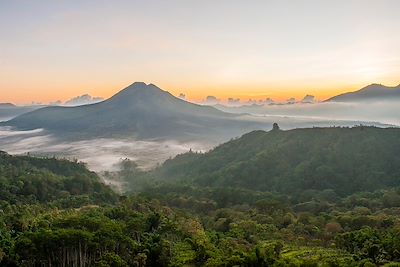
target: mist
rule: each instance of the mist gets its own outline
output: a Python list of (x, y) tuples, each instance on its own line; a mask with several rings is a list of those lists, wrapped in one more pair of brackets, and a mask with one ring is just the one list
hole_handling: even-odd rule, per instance
[(348, 103), (332, 102), (326, 102), (310, 104), (301, 103), (281, 105), (243, 105), (239, 107), (229, 107), (220, 105), (215, 107), (223, 111), (234, 113), (247, 113), (251, 115), (261, 116), (272, 116), (286, 118), (290, 118), (299, 120), (319, 122), (330, 121), (333, 123), (337, 121), (362, 122), (378, 126), (381, 124), (396, 126), (400, 126), (400, 102), (396, 101), (383, 101), (379, 102)]
[(42, 129), (38, 129), (30, 131), (15, 131), (7, 127), (0, 127), (0, 148), (10, 154), (28, 154), (42, 156), (53, 156), (71, 159), (76, 159), (86, 163), (89, 169), (97, 172), (118, 170), (119, 163), (126, 158), (136, 162), (141, 169), (150, 169), (169, 158), (181, 153), (185, 153), (191, 149), (195, 151), (203, 151), (211, 147), (211, 144), (190, 142), (186, 143), (181, 143), (175, 140), (161, 141), (142, 141), (131, 139), (120, 139), (104, 138), (76, 141), (62, 141), (47, 133)]

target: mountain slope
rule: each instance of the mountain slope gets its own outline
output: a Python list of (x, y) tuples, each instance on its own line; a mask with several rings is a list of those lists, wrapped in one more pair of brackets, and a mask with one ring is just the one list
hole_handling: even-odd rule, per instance
[(74, 107), (47, 107), (18, 117), (6, 123), (6, 125), (28, 130), (42, 128), (58, 134), (63, 134), (86, 137), (115, 136), (134, 136), (140, 138), (165, 138), (169, 137), (180, 138), (188, 138), (201, 135), (218, 136), (232, 132), (243, 133), (241, 127), (247, 128), (255, 122), (235, 121), (236, 115), (225, 113), (214, 108), (193, 104), (177, 98), (154, 85), (136, 82), (126, 88), (107, 100), (96, 104)]
[(17, 106), (13, 104), (9, 103), (0, 103), (0, 121), (7, 120), (9, 120), (25, 113), (27, 113), (38, 109), (44, 106)]
[(344, 93), (326, 100), (326, 102), (352, 102), (371, 101), (394, 100), (400, 100), (400, 85), (393, 87), (389, 87), (379, 84), (371, 84), (359, 90), (354, 92)]
[(168, 161), (161, 167), (153, 171), (150, 175), (160, 179), (180, 179), (207, 186), (248, 188), (254, 190), (275, 191), (286, 193), (298, 193), (308, 189), (321, 190), (330, 189), (341, 195), (345, 195), (364, 190), (370, 191), (391, 186), (400, 186), (400, 129), (392, 128), (383, 129), (372, 127), (356, 127), (354, 128), (321, 128), (299, 129), (286, 131), (274, 130), (269, 132), (255, 131), (247, 134), (236, 140), (228, 142), (205, 154), (187, 153)]
[(14, 104), (10, 103), (0, 103), (0, 108), (15, 108), (16, 106)]
[(0, 209), (5, 205), (14, 204), (20, 205), (25, 204), (48, 203), (52, 202), (57, 204), (62, 204), (67, 200), (72, 203), (75, 198), (75, 204), (104, 202), (111, 203), (116, 201), (117, 196), (112, 192), (110, 188), (101, 183), (100, 179), (95, 173), (91, 172), (82, 164), (53, 158), (49, 159), (41, 158), (35, 158), (27, 156), (11, 156), (4, 152), (0, 151)]

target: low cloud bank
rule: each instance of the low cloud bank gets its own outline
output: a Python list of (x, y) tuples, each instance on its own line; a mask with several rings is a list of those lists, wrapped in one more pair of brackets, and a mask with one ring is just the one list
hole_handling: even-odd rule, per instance
[(247, 113), (260, 116), (285, 116), (294, 118), (323, 121), (343, 120), (352, 121), (377, 122), (383, 124), (388, 124), (400, 126), (400, 102), (394, 101), (384, 101), (382, 102), (360, 103), (341, 103), (337, 102), (309, 103), (298, 103), (290, 105), (243, 105), (239, 107), (231, 107), (219, 105), (218, 108), (226, 112), (237, 113)]
[(29, 153), (33, 155), (62, 157), (70, 159), (77, 159), (86, 163), (89, 169), (97, 172), (118, 170), (119, 164), (122, 160), (127, 158), (136, 162), (142, 169), (148, 169), (153, 167), (169, 158), (181, 153), (185, 153), (191, 149), (195, 151), (202, 151), (211, 147), (210, 145), (197, 143), (180, 143), (176, 141), (141, 141), (130, 139), (105, 139), (107, 138), (68, 142), (61, 142), (41, 129), (30, 131), (14, 131), (6, 127), (0, 127), (0, 149), (12, 154), (24, 154)]
[(78, 96), (66, 101), (64, 105), (69, 106), (77, 106), (91, 104), (97, 103), (103, 101), (104, 99), (100, 97), (93, 97), (87, 94), (79, 96)]

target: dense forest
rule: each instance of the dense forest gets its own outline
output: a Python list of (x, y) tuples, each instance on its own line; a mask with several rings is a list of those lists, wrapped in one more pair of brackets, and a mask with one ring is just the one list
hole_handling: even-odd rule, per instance
[(312, 129), (282, 131), (277, 128), (269, 132), (253, 132), (222, 145), (207, 153), (190, 152), (170, 160), (155, 170), (143, 173), (134, 162), (124, 161), (119, 175), (129, 183), (131, 191), (119, 196), (102, 183), (97, 175), (87, 170), (84, 164), (57, 159), (44, 159), (25, 156), (11, 156), (5, 153), (0, 154), (0, 266), (266, 266), (400, 266), (400, 178), (399, 173), (400, 131), (396, 129), (382, 129), (366, 127)]
[(118, 199), (114, 192), (103, 184), (95, 173), (89, 171), (83, 163), (71, 162), (67, 160), (37, 158), (26, 156), (22, 156), (14, 157), (0, 151), (0, 209), (12, 205), (35, 204), (44, 204), (57, 207), (78, 207), (89, 204), (109, 203), (113, 203)]
[(167, 162), (149, 175), (164, 180), (179, 180), (193, 183), (200, 186), (223, 187), (236, 187), (254, 190), (278, 192), (292, 195), (301, 193), (305, 190), (321, 190), (330, 189), (340, 196), (344, 196), (357, 192), (388, 188), (395, 186), (400, 186), (400, 128), (382, 128), (359, 126), (351, 128), (345, 128), (341, 127), (298, 129), (283, 131), (278, 128), (268, 132), (260, 131), (254, 131), (220, 146), (205, 154), (191, 152), (179, 156)]

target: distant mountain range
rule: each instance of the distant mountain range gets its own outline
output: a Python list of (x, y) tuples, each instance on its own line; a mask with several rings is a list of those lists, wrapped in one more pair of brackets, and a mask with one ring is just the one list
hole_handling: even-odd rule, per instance
[(0, 103), (0, 108), (11, 108), (16, 107), (14, 104), (10, 103)]
[(57, 106), (47, 107), (16, 117), (2, 125), (13, 126), (22, 130), (30, 130), (40, 128), (57, 133), (57, 136), (68, 135), (79, 138), (98, 137), (136, 137), (141, 139), (156, 138), (190, 139), (202, 136), (206, 136), (210, 138), (223, 139), (236, 136), (253, 129), (262, 129), (269, 126), (259, 122), (242, 120), (236, 115), (223, 112), (212, 107), (190, 103), (176, 97), (152, 84), (147, 85), (141, 82), (136, 82), (121, 91), (109, 99), (99, 103), (75, 107), (65, 107)]
[(350, 92), (338, 95), (328, 99), (324, 102), (363, 102), (369, 101), (392, 100), (400, 100), (400, 85), (394, 87), (390, 87), (379, 84), (371, 84), (359, 90), (354, 92)]
[(11, 103), (0, 103), (0, 121), (8, 120), (20, 115), (34, 110), (40, 108), (40, 106), (17, 106)]

